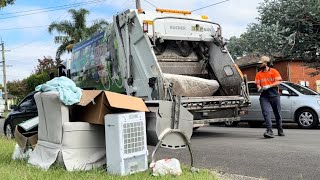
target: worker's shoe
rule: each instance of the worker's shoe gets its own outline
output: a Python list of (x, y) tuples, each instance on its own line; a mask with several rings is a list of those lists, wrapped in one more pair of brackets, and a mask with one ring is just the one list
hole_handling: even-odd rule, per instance
[(264, 137), (267, 138), (274, 138), (274, 135), (272, 129), (267, 129), (265, 133), (264, 132)]
[(279, 128), (278, 131), (278, 136), (285, 136), (285, 133), (284, 133), (282, 128)]

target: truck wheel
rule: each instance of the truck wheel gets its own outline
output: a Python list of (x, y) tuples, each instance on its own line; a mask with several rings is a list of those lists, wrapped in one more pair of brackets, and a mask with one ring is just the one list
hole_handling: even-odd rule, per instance
[(239, 122), (240, 121), (226, 121), (225, 124), (226, 127), (234, 127), (238, 126)]
[(13, 129), (10, 123), (8, 122), (7, 121), (4, 125), (4, 133), (7, 138), (10, 139), (14, 138)]
[(248, 122), (249, 127), (252, 128), (260, 128), (262, 126), (263, 122), (257, 121), (252, 121)]
[(318, 118), (316, 114), (313, 110), (309, 109), (300, 109), (296, 114), (295, 119), (298, 124), (300, 128), (307, 129), (316, 128), (318, 126), (319, 122)]

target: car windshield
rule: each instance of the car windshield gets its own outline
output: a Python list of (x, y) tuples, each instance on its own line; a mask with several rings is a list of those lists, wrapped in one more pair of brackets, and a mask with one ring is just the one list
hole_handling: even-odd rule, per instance
[(294, 83), (289, 82), (285, 82), (286, 85), (288, 85), (296, 90), (301, 93), (305, 95), (318, 95), (320, 94), (310, 89)]

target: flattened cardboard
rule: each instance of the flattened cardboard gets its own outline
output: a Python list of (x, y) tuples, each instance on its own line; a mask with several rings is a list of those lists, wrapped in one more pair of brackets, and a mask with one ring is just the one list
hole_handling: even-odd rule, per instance
[(82, 96), (80, 101), (77, 105), (72, 108), (71, 113), (72, 117), (72, 121), (81, 121), (88, 122), (94, 124), (99, 124), (104, 125), (104, 117), (106, 114), (118, 112), (136, 111), (149, 112), (149, 110), (141, 98), (134, 97), (112, 92), (107, 91), (93, 90), (82, 90)]
[(38, 134), (37, 131), (29, 132), (24, 131), (24, 129), (18, 125), (17, 125), (14, 133), (15, 139), (20, 148), (24, 150), (27, 148), (31, 147), (33, 149), (34, 147), (37, 143), (38, 138)]
[(99, 90), (84, 90), (83, 89), (82, 94), (80, 101), (77, 105), (84, 106), (88, 105), (91, 102), (103, 91)]
[(106, 91), (104, 91), (105, 95), (107, 98), (110, 107), (123, 109), (132, 110), (136, 111), (149, 112), (149, 110), (142, 99), (136, 97), (124, 95), (117, 93)]

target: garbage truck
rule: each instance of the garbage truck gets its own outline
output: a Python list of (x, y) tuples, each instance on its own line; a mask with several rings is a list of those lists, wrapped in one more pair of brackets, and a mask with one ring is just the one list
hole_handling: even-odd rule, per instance
[[(96, 34), (90, 38), (74, 45), (71, 60), (68, 64), (70, 78), (80, 87), (84, 89), (93, 89), (106, 90), (143, 98), (153, 114), (147, 114), (147, 118), (155, 120), (148, 124), (148, 141), (154, 139), (155, 143), (166, 127), (177, 128), (179, 123), (179, 118), (189, 123), (180, 123), (180, 129), (184, 129), (184, 133), (189, 139), (196, 124), (203, 124), (230, 121), (240, 121), (239, 114), (243, 112), (241, 108), (250, 105), (246, 81), (241, 72), (227, 50), (225, 41), (222, 35), (222, 27), (217, 23), (210, 21), (209, 17), (204, 15), (194, 15), (189, 11), (165, 9), (156, 9), (156, 11), (145, 11), (139, 8), (126, 10), (113, 16), (113, 22), (102, 32)], [(167, 138), (168, 143), (162, 142), (162, 146), (180, 147), (179, 145), (173, 146), (174, 142), (168, 142), (175, 138)], [(167, 102), (175, 102), (173, 105)]]

